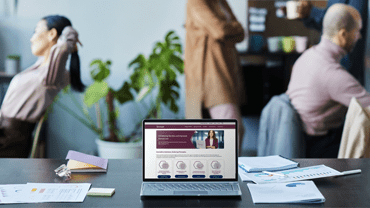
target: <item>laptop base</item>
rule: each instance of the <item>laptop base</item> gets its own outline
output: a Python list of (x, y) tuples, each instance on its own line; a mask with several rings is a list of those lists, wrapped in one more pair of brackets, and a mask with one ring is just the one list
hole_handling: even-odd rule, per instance
[[(241, 196), (242, 194), (238, 182), (219, 182), (221, 183), (215, 182), (175, 182), (173, 183), (169, 182), (166, 184), (175, 184), (173, 185), (180, 184), (181, 186), (184, 184), (188, 185), (195, 186), (203, 184), (226, 184), (227, 188), (222, 189), (218, 190), (204, 190), (201, 188), (202, 190), (194, 190), (194, 188), (190, 189), (186, 188), (173, 188), (172, 190), (164, 189), (154, 189), (150, 187), (154, 187), (156, 183), (150, 182), (143, 182), (142, 184), (141, 191), (140, 195), (143, 196)], [(164, 183), (159, 183), (162, 184)]]

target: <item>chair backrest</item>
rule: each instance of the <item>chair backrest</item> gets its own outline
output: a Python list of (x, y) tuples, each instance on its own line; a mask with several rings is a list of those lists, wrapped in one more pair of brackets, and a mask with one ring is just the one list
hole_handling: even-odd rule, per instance
[(302, 128), (302, 124), (299, 115), (290, 102), (289, 96), (284, 93), (278, 96), (274, 96), (264, 108), (261, 115), (258, 139), (258, 147), (257, 154), (258, 156), (279, 155), (290, 158), (300, 158), (305, 157), (305, 145), (304, 134)]
[(338, 158), (370, 158), (370, 123), (369, 108), (363, 108), (356, 98), (352, 97), (346, 116), (344, 127), (342, 135), (341, 142), (339, 150)]
[(33, 141), (31, 153), (30, 158), (35, 158), (35, 156), (37, 148), (39, 141), (40, 134), (42, 126), (45, 120), (45, 115), (43, 115), (40, 119), (37, 125)]

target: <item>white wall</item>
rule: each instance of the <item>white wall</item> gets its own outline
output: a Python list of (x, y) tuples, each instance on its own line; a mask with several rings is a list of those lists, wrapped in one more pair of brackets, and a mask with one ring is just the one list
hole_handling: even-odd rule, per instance
[[(186, 0), (18, 0), (17, 13), (13, 15), (9, 9), (14, 0), (1, 0), (0, 5), (0, 69), (7, 54), (16, 53), (22, 56), (21, 65), (23, 69), (33, 64), (36, 59), (31, 53), (29, 40), (38, 21), (46, 15), (59, 14), (68, 17), (79, 34), (83, 46), (79, 51), (81, 61), (82, 81), (86, 84), (91, 84), (89, 63), (96, 58), (111, 59), (113, 63), (111, 76), (108, 80), (112, 87), (117, 89), (129, 77), (128, 63), (140, 53), (149, 54), (155, 42), (163, 39), (165, 34), (170, 30), (175, 30), (185, 46), (185, 31), (184, 26), (186, 15)], [(49, 151), (48, 156), (58, 158), (64, 158), (69, 148), (90, 153), (95, 152), (95, 145), (93, 141), (96, 135), (76, 120), (64, 112), (60, 107), (56, 106), (48, 121), (47, 134)], [(121, 112), (118, 125), (128, 132), (138, 122), (142, 119), (138, 114), (133, 102), (120, 107)], [(246, 27), (246, 0), (234, 0), (229, 3), (242, 24)], [(179, 102), (180, 108), (179, 114), (175, 115), (169, 112), (165, 112), (164, 117), (174, 117), (183, 118), (185, 109), (184, 76), (178, 78), (182, 88)], [(245, 42), (237, 46), (241, 50), (246, 49)]]

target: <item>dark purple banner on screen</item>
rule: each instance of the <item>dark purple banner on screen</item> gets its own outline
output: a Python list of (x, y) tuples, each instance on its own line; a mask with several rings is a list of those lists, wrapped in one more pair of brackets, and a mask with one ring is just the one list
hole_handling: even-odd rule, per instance
[(230, 125), (224, 124), (218, 125), (184, 125), (175, 125), (157, 124), (151, 124), (153, 125), (146, 124), (145, 127), (147, 129), (235, 129), (235, 125)]
[(189, 148), (195, 149), (195, 148), (191, 140), (192, 136), (195, 132), (196, 131), (159, 131), (161, 130), (157, 131), (157, 149), (191, 149)]

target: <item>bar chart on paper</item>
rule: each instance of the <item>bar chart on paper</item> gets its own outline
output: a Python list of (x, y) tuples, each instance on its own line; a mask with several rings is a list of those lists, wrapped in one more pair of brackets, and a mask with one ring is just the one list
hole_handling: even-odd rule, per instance
[[(313, 166), (288, 170), (276, 172), (277, 174), (260, 173), (247, 173), (246, 175), (254, 182), (259, 184), (268, 183), (276, 183), (296, 181), (327, 177), (333, 176), (342, 175), (340, 172), (324, 165), (320, 165), (316, 166)], [(282, 174), (280, 175), (276, 175), (278, 174)], [(281, 176), (284, 175), (286, 176)]]

